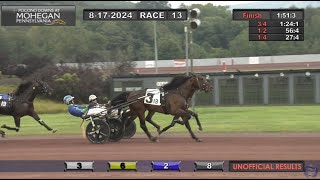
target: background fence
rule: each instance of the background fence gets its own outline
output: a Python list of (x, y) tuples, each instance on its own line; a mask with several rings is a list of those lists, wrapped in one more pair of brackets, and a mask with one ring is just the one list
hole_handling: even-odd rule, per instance
[[(305, 73), (309, 70), (305, 71), (302, 70), (298, 72), (285, 72), (281, 76), (279, 72), (261, 73), (254, 77), (255, 73), (251, 73), (234, 75), (227, 74), (221, 75), (207, 75), (209, 82), (214, 86), (214, 91), (210, 92), (211, 93), (198, 92), (196, 96), (196, 105), (252, 105), (275, 104), (313, 104), (320, 103), (320, 70), (315, 70), (310, 73)], [(113, 77), (112, 89), (113, 97), (124, 91), (130, 91), (148, 88), (158, 88), (172, 79), (169, 75), (162, 75), (154, 76), (148, 75), (150, 76)]]

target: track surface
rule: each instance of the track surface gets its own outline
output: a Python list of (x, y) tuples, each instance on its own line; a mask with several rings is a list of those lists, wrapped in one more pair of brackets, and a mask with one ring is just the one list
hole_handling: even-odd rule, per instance
[[(99, 145), (95, 144), (90, 144), (87, 140), (77, 136), (59, 136), (37, 137), (11, 137), (0, 139), (0, 160), (107, 160), (195, 160), (320, 160), (320, 147), (319, 143), (320, 134), (308, 134), (304, 133), (294, 134), (252, 134), (199, 134), (204, 142), (198, 143), (192, 140), (189, 136), (173, 135), (161, 135), (159, 143), (152, 143), (143, 135), (136, 136), (129, 140), (122, 140), (116, 143), (108, 143)], [(148, 173), (134, 172), (63, 172), (61, 173), (0, 173), (0, 178), (167, 178), (171, 177), (178, 178), (306, 178), (303, 173), (247, 173), (213, 172), (152, 172)]]

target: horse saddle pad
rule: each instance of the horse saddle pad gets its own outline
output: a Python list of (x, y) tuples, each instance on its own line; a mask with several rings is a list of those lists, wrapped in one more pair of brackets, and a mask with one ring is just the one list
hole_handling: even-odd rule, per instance
[(160, 105), (158, 106), (162, 105), (163, 106), (165, 104), (164, 99), (165, 101), (164, 96), (164, 92), (159, 90), (160, 89), (146, 89), (146, 96), (150, 96), (146, 98), (145, 97), (144, 103), (147, 104)]
[(10, 104), (11, 98), (9, 94), (0, 94), (0, 107), (5, 107), (6, 108), (10, 107)]

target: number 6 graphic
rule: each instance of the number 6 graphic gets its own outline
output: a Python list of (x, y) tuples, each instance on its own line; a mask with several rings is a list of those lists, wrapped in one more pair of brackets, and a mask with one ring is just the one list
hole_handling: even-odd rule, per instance
[(120, 163), (120, 167), (121, 169), (125, 169), (125, 163)]

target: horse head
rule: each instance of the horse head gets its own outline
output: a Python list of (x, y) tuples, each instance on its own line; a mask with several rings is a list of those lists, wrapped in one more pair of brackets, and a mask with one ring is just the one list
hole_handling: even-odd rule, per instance
[(45, 93), (49, 95), (52, 95), (53, 93), (53, 89), (45, 82), (37, 79), (33, 81), (33, 90), (34, 90), (40, 93)]
[(191, 73), (191, 75), (194, 81), (194, 86), (202, 91), (208, 92), (213, 90), (213, 86), (208, 82), (206, 78), (198, 74)]

